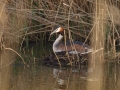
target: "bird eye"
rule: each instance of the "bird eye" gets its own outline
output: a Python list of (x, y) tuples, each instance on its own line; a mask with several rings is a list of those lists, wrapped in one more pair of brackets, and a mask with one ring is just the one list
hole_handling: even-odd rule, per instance
[(58, 32), (59, 32), (59, 31), (58, 27), (55, 31)]

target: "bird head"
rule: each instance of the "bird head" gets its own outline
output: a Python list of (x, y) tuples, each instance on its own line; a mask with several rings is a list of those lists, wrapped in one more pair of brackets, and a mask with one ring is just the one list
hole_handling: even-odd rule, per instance
[(61, 27), (57, 27), (53, 32), (52, 31), (50, 35), (55, 34), (53, 33), (64, 34), (64, 29)]

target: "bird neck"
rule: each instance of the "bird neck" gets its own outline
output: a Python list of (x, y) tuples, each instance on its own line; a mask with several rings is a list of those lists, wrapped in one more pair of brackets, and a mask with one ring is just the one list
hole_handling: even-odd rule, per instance
[(57, 51), (57, 47), (61, 41), (63, 37), (61, 34), (60, 34), (53, 44), (53, 51), (56, 52)]

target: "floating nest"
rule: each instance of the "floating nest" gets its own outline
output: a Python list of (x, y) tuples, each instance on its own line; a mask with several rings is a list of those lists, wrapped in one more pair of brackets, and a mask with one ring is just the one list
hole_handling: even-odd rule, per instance
[(69, 54), (65, 52), (61, 52), (59, 53), (53, 53), (46, 56), (42, 61), (43, 64), (49, 66), (76, 66), (84, 64), (87, 64), (88, 59), (89, 55), (87, 54), (82, 55), (78, 54), (79, 55)]

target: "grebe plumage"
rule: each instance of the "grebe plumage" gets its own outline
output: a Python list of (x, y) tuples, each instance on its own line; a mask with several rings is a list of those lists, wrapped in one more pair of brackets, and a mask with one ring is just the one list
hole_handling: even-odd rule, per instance
[(65, 52), (67, 49), (68, 53), (73, 54), (78, 54), (76, 53), (81, 54), (86, 54), (93, 51), (92, 50), (92, 49), (89, 48), (89, 46), (81, 42), (77, 41), (73, 41), (72, 43), (69, 41), (68, 41), (65, 43), (60, 41), (63, 39), (64, 33), (65, 30), (61, 27), (59, 27), (53, 31), (50, 35), (55, 34), (53, 33), (57, 33), (60, 35), (58, 37), (53, 44), (53, 51), (56, 52)]

